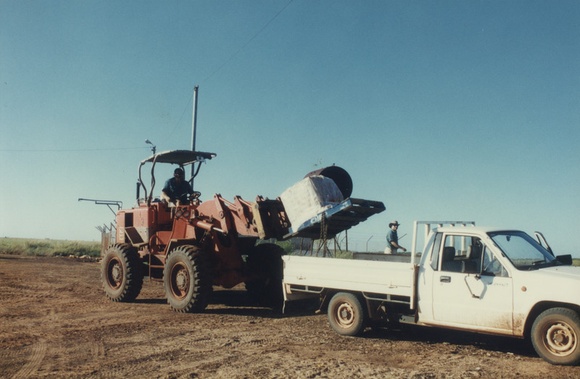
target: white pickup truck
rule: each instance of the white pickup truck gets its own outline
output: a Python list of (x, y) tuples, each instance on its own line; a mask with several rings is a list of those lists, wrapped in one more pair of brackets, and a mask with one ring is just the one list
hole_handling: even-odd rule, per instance
[[(290, 255), (284, 257), (283, 287), (285, 302), (314, 296), (320, 298), (320, 311), (327, 310), (330, 325), (339, 334), (352, 336), (362, 333), (365, 327), (401, 323), (447, 328), (524, 338), (529, 338), (539, 356), (552, 364), (575, 365), (580, 363), (580, 267), (573, 267), (571, 255), (555, 257), (547, 246), (521, 231), (478, 227), (472, 222), (436, 222), (415, 222), (412, 251), (407, 262), (323, 258)], [(425, 229), (425, 246), (421, 254), (417, 254), (418, 229), (421, 224)]]

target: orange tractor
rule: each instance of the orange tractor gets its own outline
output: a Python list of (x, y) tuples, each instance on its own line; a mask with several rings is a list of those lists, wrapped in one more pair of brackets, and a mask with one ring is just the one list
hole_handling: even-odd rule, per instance
[[(199, 191), (191, 195), (188, 204), (173, 206), (153, 197), (155, 186), (155, 168), (158, 163), (173, 164), (183, 168), (197, 163), (196, 176), (203, 161), (214, 158), (216, 154), (186, 150), (175, 150), (155, 154), (140, 162), (137, 189), (137, 204), (133, 209), (119, 210), (116, 215), (116, 242), (107, 248), (102, 259), (101, 276), (105, 293), (112, 301), (131, 302), (140, 294), (145, 277), (163, 282), (166, 297), (172, 309), (178, 312), (200, 312), (206, 308), (214, 285), (229, 288), (244, 282), (248, 292), (257, 300), (268, 305), (279, 305), (282, 298), (282, 247), (263, 240), (285, 240), (293, 237), (330, 238), (386, 208), (381, 202), (349, 198), (353, 184), (347, 172), (335, 165), (309, 174), (307, 178), (320, 178), (318, 182), (332, 185), (339, 199), (312, 210), (312, 217), (300, 218), (300, 225), (293, 225), (287, 211), (299, 213), (305, 209), (300, 189), (292, 192), (284, 203), (280, 198), (272, 200), (258, 196), (253, 203), (238, 196), (231, 203), (216, 193), (211, 200), (201, 202)], [(144, 184), (142, 168), (151, 163), (151, 180), (149, 188)], [(319, 188), (314, 188), (316, 201), (324, 201), (325, 192), (321, 198)], [(139, 196), (142, 189), (145, 196)]]

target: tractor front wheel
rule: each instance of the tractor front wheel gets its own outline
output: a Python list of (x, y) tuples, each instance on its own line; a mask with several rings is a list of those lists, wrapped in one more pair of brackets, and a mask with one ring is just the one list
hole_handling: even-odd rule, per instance
[(173, 310), (177, 312), (187, 313), (201, 312), (207, 307), (212, 290), (212, 283), (209, 264), (208, 260), (204, 253), (194, 246), (184, 245), (176, 248), (171, 251), (165, 264), (164, 273), (164, 288), (168, 302)]
[(113, 301), (118, 302), (130, 302), (136, 299), (142, 289), (143, 281), (142, 263), (137, 252), (130, 245), (124, 244), (115, 244), (106, 251), (101, 264), (101, 278), (106, 296)]

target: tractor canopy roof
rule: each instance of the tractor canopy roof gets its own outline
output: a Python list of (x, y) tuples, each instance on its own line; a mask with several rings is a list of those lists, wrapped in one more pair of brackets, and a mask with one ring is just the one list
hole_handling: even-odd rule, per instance
[[(138, 183), (137, 198), (139, 204), (139, 188), (143, 189), (146, 201), (148, 205), (151, 203), (156, 182), (155, 175), (155, 167), (157, 163), (163, 163), (176, 164), (181, 167), (198, 163), (198, 166), (194, 174), (192, 168), (192, 177), (190, 181), (196, 176), (203, 162), (216, 156), (216, 153), (203, 152), (188, 150), (172, 150), (158, 153), (151, 156), (140, 162)], [(142, 175), (142, 168), (147, 162), (152, 164), (150, 173), (151, 179), (149, 191), (144, 182)]]
[(207, 159), (211, 159), (217, 155), (214, 153), (204, 152), (188, 150), (172, 150), (170, 151), (166, 151), (155, 154), (140, 162), (142, 164), (149, 162), (158, 163), (164, 163), (177, 164), (181, 166), (187, 165), (206, 160)]

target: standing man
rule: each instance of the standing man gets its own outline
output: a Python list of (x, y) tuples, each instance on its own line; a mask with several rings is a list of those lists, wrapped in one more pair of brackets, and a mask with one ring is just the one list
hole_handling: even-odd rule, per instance
[(177, 206), (185, 204), (188, 204), (188, 195), (194, 192), (189, 182), (185, 181), (185, 174), (183, 168), (176, 168), (174, 171), (174, 177), (167, 180), (162, 190), (162, 199), (168, 203), (172, 203)]
[(388, 245), (384, 252), (387, 254), (396, 254), (398, 249), (402, 249), (403, 252), (406, 252), (406, 248), (399, 245), (398, 240), (398, 236), (397, 232), (399, 224), (398, 221), (392, 221), (389, 225), (390, 230), (389, 231), (386, 238), (388, 243)]

